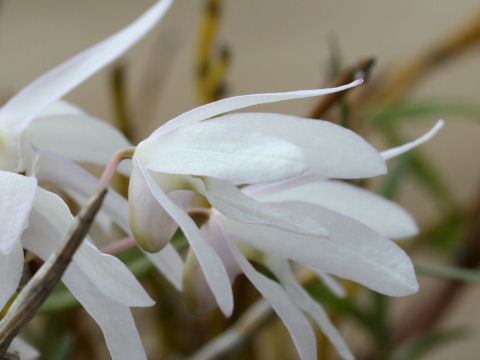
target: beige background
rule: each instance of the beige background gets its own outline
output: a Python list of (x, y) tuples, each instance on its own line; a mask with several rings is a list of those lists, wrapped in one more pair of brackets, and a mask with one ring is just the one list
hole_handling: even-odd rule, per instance
[[(368, 55), (375, 55), (378, 61), (378, 71), (409, 57), (443, 36), (480, 8), (479, 2), (474, 0), (452, 1), (395, 1), (235, 0), (226, 1), (221, 36), (233, 50), (233, 63), (228, 77), (231, 95), (248, 93), (313, 88), (318, 87), (325, 78), (328, 56), (327, 37), (335, 34), (340, 42), (347, 63)], [(111, 34), (132, 20), (154, 2), (143, 0), (36, 0), (3, 0), (0, 9), (0, 99), (4, 100), (39, 75), (81, 50)], [(137, 111), (137, 122), (144, 122), (138, 134), (139, 140), (164, 121), (196, 105), (192, 79), (192, 59), (201, 6), (201, 1), (177, 0), (162, 24), (123, 58), (129, 65), (130, 101), (136, 107), (151, 103), (151, 110)], [(480, 182), (479, 152), (480, 124), (460, 118), (448, 117), (445, 129), (424, 149), (437, 161), (460, 203), (468, 204)], [(476, 47), (452, 63), (444, 65), (421, 83), (410, 96), (417, 98), (445, 97), (470, 100), (480, 105), (480, 48)], [(444, 324), (452, 325), (469, 324), (472, 328), (472, 339), (447, 346), (430, 359), (475, 359), (480, 349), (480, 313), (477, 309), (480, 293), (478, 288), (472, 290), (458, 302), (455, 314), (448, 317)], [(108, 91), (108, 70), (106, 68), (66, 97), (101, 119), (113, 120)], [(433, 202), (425, 196), (412, 195), (409, 183), (402, 192), (402, 203), (424, 224), (433, 210)], [(149, 59), (154, 58), (165, 79), (160, 94), (153, 94), (154, 101), (146, 100), (145, 73)], [(305, 100), (265, 106), (263, 110), (303, 115), (314, 100)], [(408, 134), (417, 135), (436, 121), (433, 117), (430, 122), (409, 129)]]

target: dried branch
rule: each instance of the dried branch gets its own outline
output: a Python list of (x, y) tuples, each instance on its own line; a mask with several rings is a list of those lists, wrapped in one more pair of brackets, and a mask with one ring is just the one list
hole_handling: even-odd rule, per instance
[(96, 214), (100, 208), (107, 192), (107, 188), (102, 188), (93, 195), (75, 218), (70, 228), (61, 244), (42, 266), (22, 290), (13, 302), (6, 315), (0, 322), (0, 358), (6, 356), (5, 353), (14, 337), (18, 334), (21, 328), (32, 319), (36, 312), (48, 296), (58, 283), (66, 270), (73, 256), (87, 234)]
[[(356, 65), (348, 68), (337, 77), (331, 86), (336, 87), (347, 84), (357, 79), (363, 79), (364, 81), (368, 81), (371, 69), (376, 61), (371, 57), (359, 61)], [(341, 92), (337, 92), (321, 97), (318, 103), (310, 115), (309, 118), (319, 119), (337, 102), (343, 97), (348, 90)]]

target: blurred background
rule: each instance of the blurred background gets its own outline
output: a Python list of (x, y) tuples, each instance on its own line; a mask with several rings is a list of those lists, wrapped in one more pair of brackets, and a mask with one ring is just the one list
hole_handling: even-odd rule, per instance
[[(476, 267), (480, 258), (458, 264), (461, 251), (474, 252), (465, 244), (469, 241), (480, 242), (478, 227), (480, 199), (480, 4), (475, 0), (449, 1), (403, 1), (265, 0), (221, 1), (221, 11), (215, 21), (219, 30), (211, 37), (212, 49), (206, 55), (219, 62), (219, 80), (213, 80), (214, 89), (210, 93), (199, 85), (199, 50), (206, 21), (205, 0), (177, 0), (163, 22), (119, 61), (106, 68), (65, 97), (95, 116), (127, 129), (133, 142), (138, 142), (165, 121), (206, 101), (222, 96), (316, 88), (333, 84), (351, 67), (370, 57), (375, 58), (375, 65), (369, 69), (369, 83), (362, 89), (354, 90), (325, 113), (324, 118), (340, 123), (344, 120), (380, 149), (418, 137), (442, 117), (447, 121), (444, 129), (418, 152), (418, 158), (389, 162), (390, 171), (402, 176), (379, 179), (364, 185), (393, 198), (413, 214), (425, 236), (405, 244), (413, 258), (431, 263)], [(154, 1), (140, 0), (68, 0), (4, 1), (0, 3), (0, 99), (2, 103), (38, 76), (73, 55), (120, 29), (144, 11)], [(458, 286), (436, 320), (435, 329), (446, 331), (431, 341), (443, 344), (422, 355), (421, 359), (476, 359), (480, 348), (480, 287), (474, 282)], [(175, 318), (194, 323), (195, 334), (169, 336), (152, 321), (151, 310), (137, 311), (137, 323), (152, 359), (174, 354), (188, 355), (225, 325), (217, 313), (204, 320), (183, 313)], [(68, 328), (75, 335), (65, 341), (68, 357), (83, 358), (103, 358), (102, 337), (93, 323), (78, 310), (71, 310), (70, 318), (50, 327)], [(290, 341), (277, 342), (288, 337), (279, 320), (272, 320), (254, 336), (241, 358), (278, 359), (296, 358)], [(391, 307), (383, 320), (389, 328), (411, 313), (450, 280), (432, 278), (432, 268), (419, 273), (421, 292), (408, 298), (389, 300)], [(347, 317), (338, 322), (354, 352), (368, 358), (368, 351), (376, 343)], [(152, 295), (170, 293), (170, 298), (160, 303), (155, 320), (160, 322), (181, 297), (156, 275), (148, 274), (144, 280)], [(307, 99), (261, 106), (254, 109), (309, 117), (319, 99)], [(245, 284), (240, 284), (250, 298), (238, 306), (245, 309), (256, 297)], [(369, 296), (361, 292), (359, 302), (369, 302)], [(434, 277), (451, 278), (453, 273), (442, 274), (437, 272)], [(79, 344), (92, 350), (73, 350)], [(449, 329), (463, 329), (450, 337)]]

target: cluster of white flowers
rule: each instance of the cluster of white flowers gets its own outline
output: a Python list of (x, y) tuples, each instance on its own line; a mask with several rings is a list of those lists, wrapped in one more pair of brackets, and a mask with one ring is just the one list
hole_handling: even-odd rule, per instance
[[(355, 281), (384, 294), (400, 296), (416, 292), (418, 287), (412, 263), (404, 251), (391, 240), (412, 236), (417, 232), (415, 223), (408, 213), (395, 204), (367, 191), (333, 179), (355, 179), (375, 176), (386, 173), (385, 160), (428, 140), (441, 127), (441, 123), (417, 141), (380, 153), (354, 132), (328, 122), (270, 113), (224, 113), (258, 104), (317, 96), (347, 89), (362, 83), (358, 80), (338, 88), (240, 96), (198, 107), (167, 122), (136, 147), (131, 166), (120, 167), (118, 171), (130, 176), (128, 201), (113, 190), (107, 195), (102, 212), (129, 234), (133, 235), (157, 268), (180, 290), (184, 290), (191, 306), (197, 310), (208, 310), (217, 305), (227, 317), (232, 314), (234, 303), (230, 283), (242, 272), (270, 303), (286, 325), (303, 360), (316, 359), (315, 337), (310, 324), (302, 311), (308, 312), (324, 331), (344, 359), (351, 359), (352, 355), (320, 305), (314, 301), (296, 280), (289, 260), (313, 269), (332, 286), (338, 287), (329, 274)], [(163, 17), (173, 0), (161, 0), (125, 29), (51, 70), (18, 93), (0, 109), (0, 218), (3, 225), (0, 234), (0, 310), (17, 290), (23, 268), (23, 248), (44, 259), (53, 252), (72, 221), (70, 210), (61, 197), (38, 186), (38, 181), (53, 182), (77, 199), (85, 199), (94, 191), (98, 180), (75, 162), (105, 165), (116, 151), (131, 146), (118, 131), (72, 105), (60, 100), (66, 93), (131, 47)], [(62, 280), (102, 329), (113, 359), (146, 359), (129, 307), (150, 306), (153, 302), (126, 266), (115, 257), (101, 252), (89, 237), (80, 248)], [(190, 245), (186, 263), (169, 242), (179, 225)], [(267, 265), (279, 280), (275, 282), (256, 271), (245, 256)], [(189, 214), (198, 211), (208, 215), (208, 220), (199, 229)], [(193, 200), (200, 196), (210, 205), (199, 208)]]

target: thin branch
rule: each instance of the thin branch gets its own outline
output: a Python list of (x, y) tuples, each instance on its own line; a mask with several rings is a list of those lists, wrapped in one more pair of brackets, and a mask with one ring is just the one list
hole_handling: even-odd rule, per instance
[[(370, 58), (363, 59), (353, 66), (348, 68), (337, 77), (331, 87), (335, 87), (347, 84), (359, 78), (364, 79), (365, 83), (368, 80), (371, 68), (372, 68), (375, 62), (374, 58), (370, 57)], [(319, 119), (337, 102), (345, 95), (346, 91), (333, 93), (322, 97), (321, 98), (315, 108), (310, 115), (309, 118)]]
[(231, 352), (234, 349), (240, 346), (253, 334), (274, 317), (274, 313), (267, 301), (261, 299), (251, 306), (237, 321), (234, 325), (224, 332), (202, 347), (194, 354), (186, 360), (209, 360), (216, 359)]
[[(210, 360), (217, 359), (231, 352), (244, 344), (258, 331), (265, 325), (275, 318), (275, 313), (266, 300), (260, 299), (248, 308), (241, 316), (231, 327), (203, 346), (192, 355), (185, 360)], [(312, 271), (307, 269), (302, 269), (297, 275), (301, 284), (307, 286), (317, 279), (317, 275)]]
[(5, 356), (5, 353), (14, 337), (19, 333), (20, 329), (30, 321), (51, 292), (57, 285), (70, 263), (75, 252), (81, 244), (88, 232), (96, 214), (100, 208), (107, 192), (107, 188), (102, 188), (93, 195), (75, 218), (60, 246), (56, 250), (47, 260), (22, 290), (11, 305), (6, 315), (0, 322), (0, 357)]

